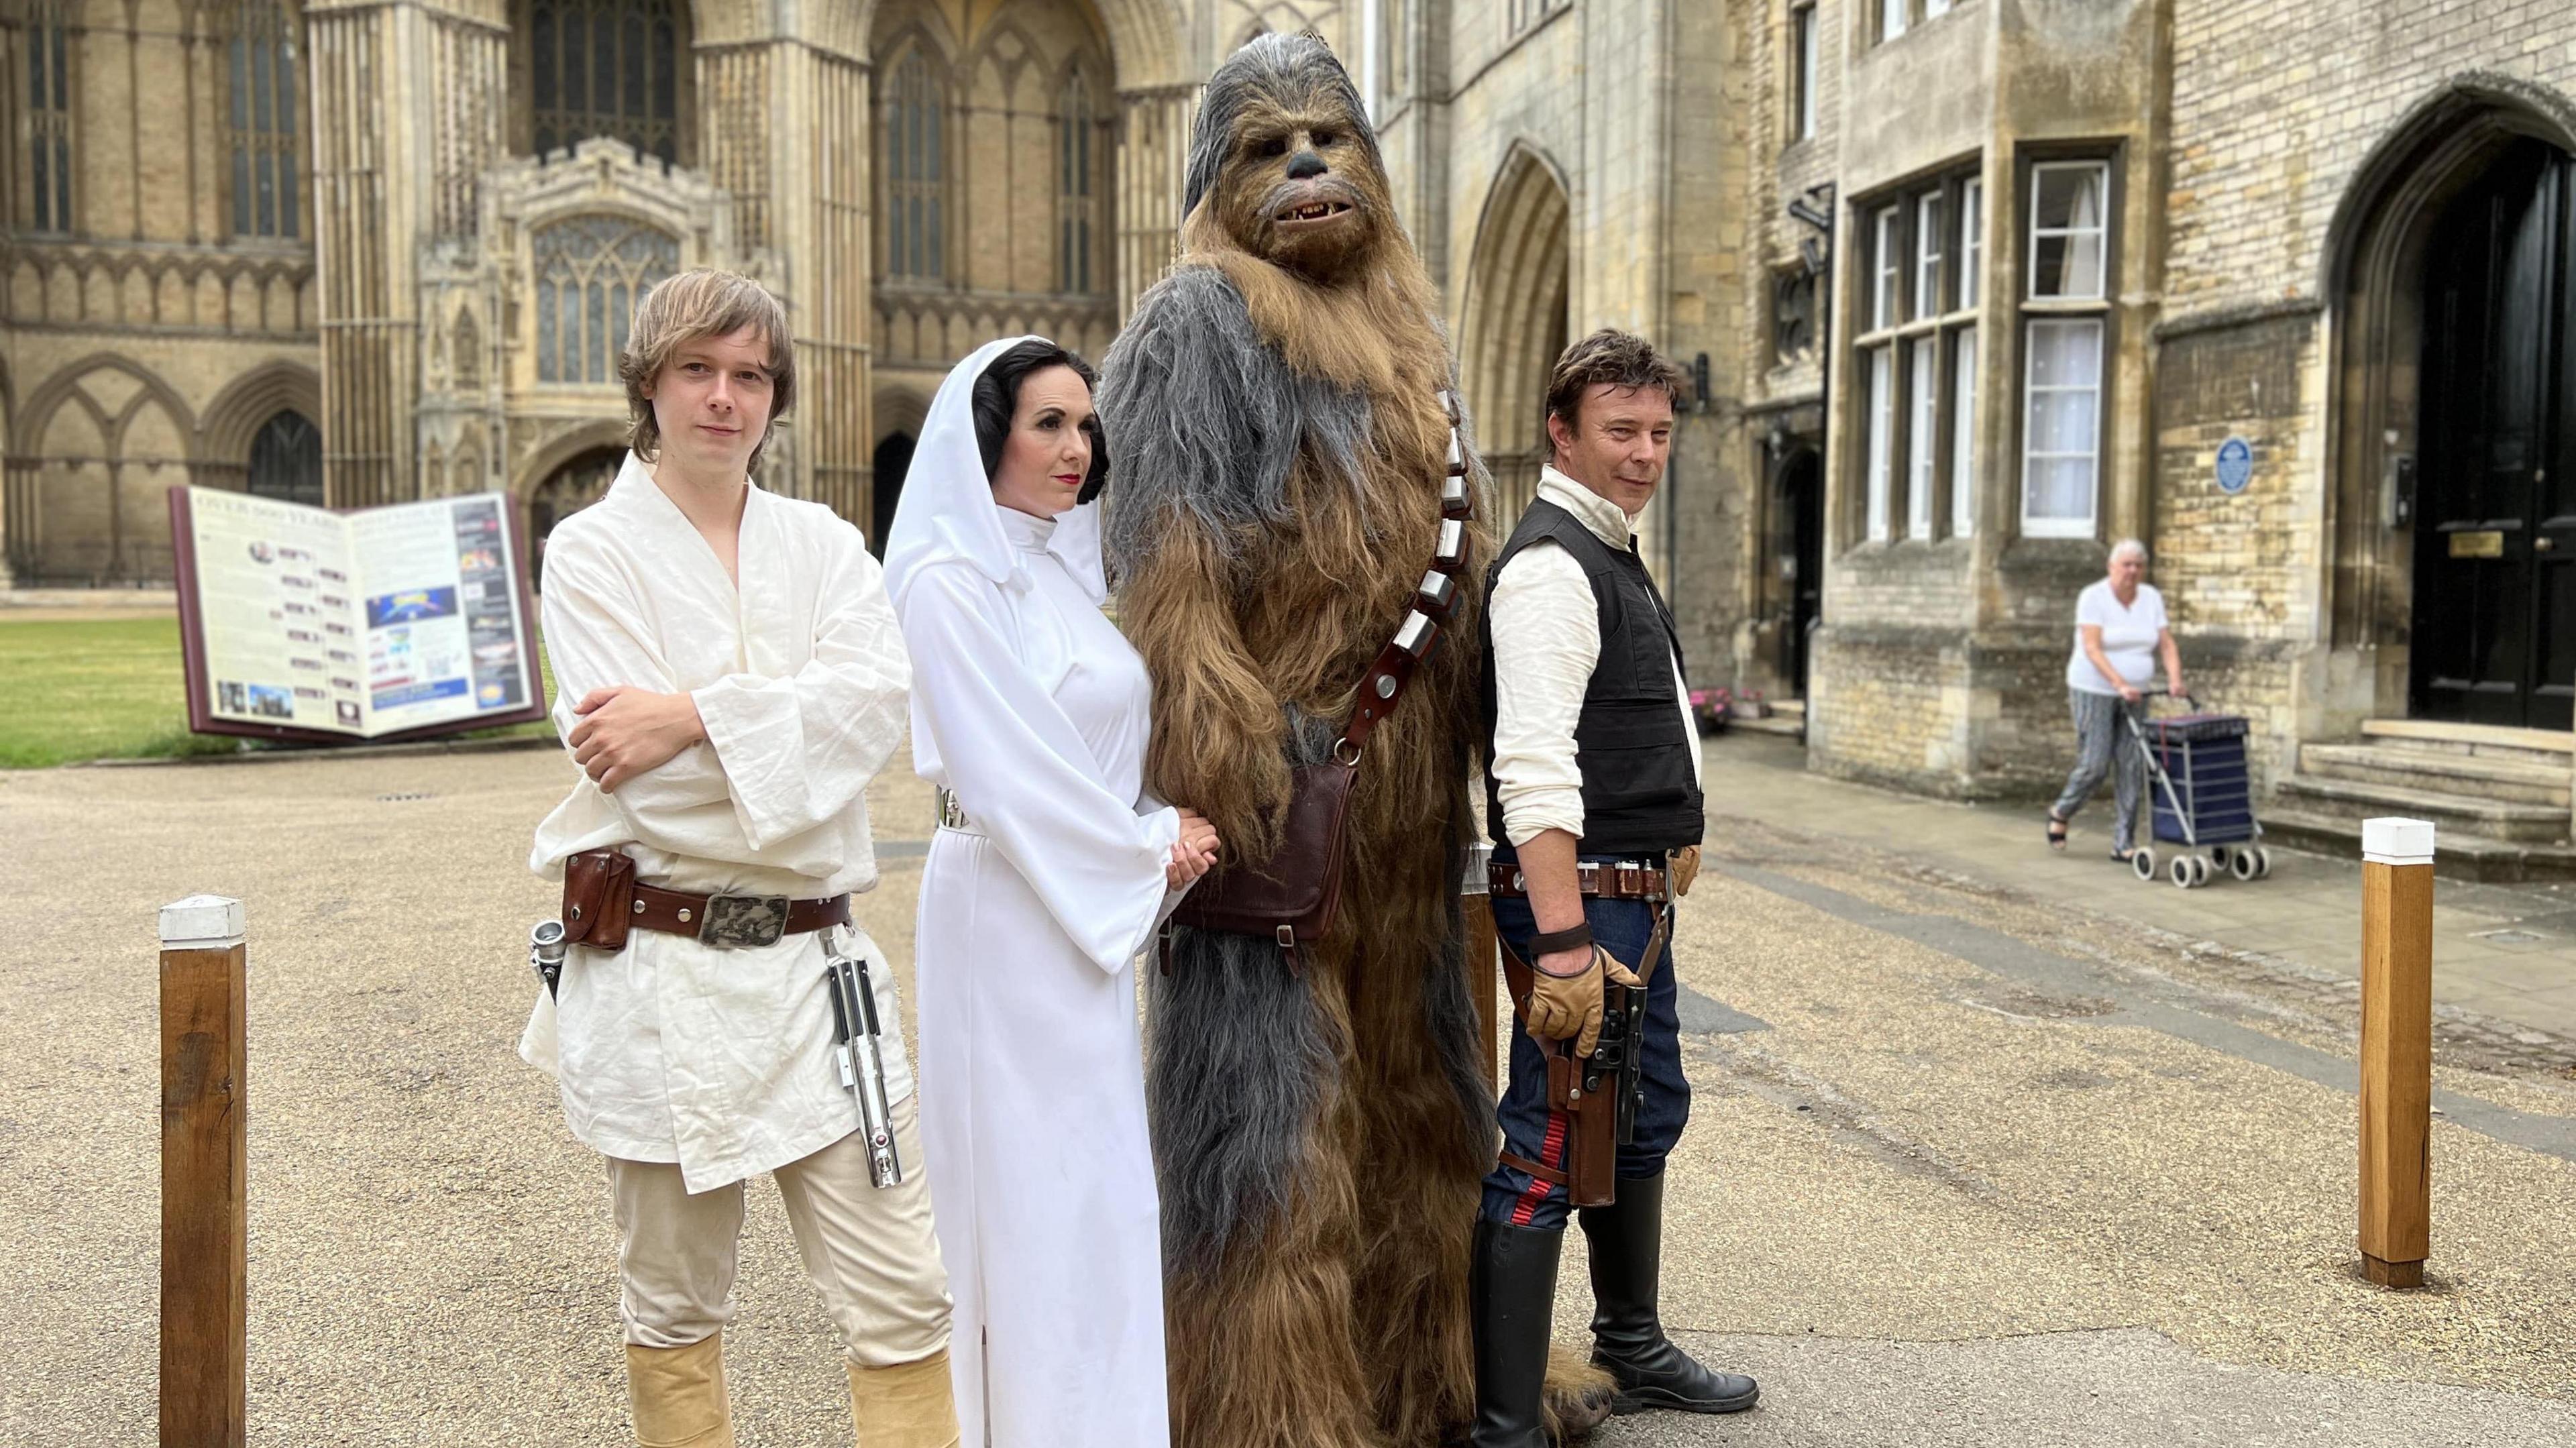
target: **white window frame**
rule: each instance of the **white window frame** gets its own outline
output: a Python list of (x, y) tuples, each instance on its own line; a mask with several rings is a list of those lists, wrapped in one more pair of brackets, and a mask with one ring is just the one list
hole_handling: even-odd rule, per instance
[[(2100, 508), (2101, 436), (2104, 422), (2103, 397), (2109, 338), (2106, 317), (2098, 314), (2063, 315), (2036, 312), (2025, 320), (2021, 525), (2024, 536), (2044, 538), (2090, 538), (2096, 535)], [(2043, 387), (2034, 381), (2039, 332), (2045, 328), (2089, 329), (2094, 335), (2094, 374), (2087, 385), (2055, 383)], [(2035, 448), (2038, 430), (2036, 421), (2042, 396), (2088, 393), (2093, 397), (2093, 431), (2083, 452), (2041, 452)], [(2034, 463), (2063, 462), (2081, 458), (2090, 474), (2085, 513), (2080, 517), (2039, 517), (2032, 513)]]
[(1866, 535), (1869, 542), (1885, 543), (1890, 537), (1890, 500), (1894, 421), (1894, 345), (1888, 344), (1869, 352), (1867, 472), (1866, 477), (1867, 508)]
[(1940, 339), (1938, 333), (1929, 333), (1913, 338), (1907, 345), (1906, 382), (1908, 397), (1908, 430), (1907, 435), (1908, 537), (1920, 541), (1931, 541), (1934, 531), (1934, 493), (1936, 484), (1940, 389)]
[(1910, 314), (1917, 319), (1936, 317), (1941, 311), (1941, 267), (1944, 255), (1942, 228), (1944, 193), (1937, 188), (1917, 198), (1915, 209), (1915, 256), (1913, 305)]
[(1898, 245), (1900, 206), (1890, 205), (1878, 209), (1874, 218), (1873, 285), (1870, 314), (1872, 332), (1896, 325), (1902, 313), (1903, 258)]
[(1983, 234), (1984, 220), (1982, 177), (1970, 177), (1962, 183), (1960, 208), (1961, 258), (1959, 274), (1959, 307), (1963, 310), (1975, 308), (1982, 300)]
[(1813, 139), (1816, 133), (1817, 109), (1816, 88), (1819, 68), (1820, 28), (1817, 3), (1795, 6), (1791, 12), (1791, 60), (1796, 87), (1792, 117), (1792, 141)]
[(1911, 0), (1881, 0), (1880, 11), (1880, 42), (1892, 41), (1904, 35), (1909, 27)]
[(1927, 20), (1945, 15), (1953, 8), (1953, 0), (1925, 0), (1925, 16)]
[[(2030, 209), (2028, 259), (2029, 299), (2049, 301), (2101, 301), (2108, 289), (2111, 190), (2108, 160), (2085, 160), (2036, 163), (2029, 170)], [(2042, 227), (2039, 208), (2046, 177), (2054, 173), (2091, 173), (2097, 181), (2101, 213), (2095, 226)], [(2073, 244), (2088, 236), (2094, 240), (2096, 272), (2091, 292), (2040, 292), (2038, 288), (2041, 278), (2038, 259), (2043, 240), (2061, 239)]]
[(1952, 334), (1952, 372), (1950, 476), (1951, 502), (1950, 534), (1955, 538), (1970, 538), (1975, 534), (1977, 399), (1979, 356), (1979, 332), (1973, 325), (1961, 327)]

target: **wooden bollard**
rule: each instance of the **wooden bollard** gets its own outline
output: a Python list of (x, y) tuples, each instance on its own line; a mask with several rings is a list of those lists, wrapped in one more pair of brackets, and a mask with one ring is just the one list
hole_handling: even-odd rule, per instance
[(2420, 1287), (2429, 1247), (2432, 920), (2435, 828), (2430, 822), (2385, 817), (2364, 822), (2363, 951), (2361, 989), (2359, 1243), (2366, 1278), (2377, 1285), (2404, 1288)]
[(161, 1204), (160, 1441), (162, 1448), (240, 1448), (245, 1438), (246, 1330), (246, 1161), (245, 1052), (246, 961), (243, 908), (239, 900), (198, 895), (164, 907), (160, 913), (162, 1140)]
[(1489, 1087), (1499, 1090), (1497, 1029), (1499, 957), (1495, 924), (1492, 915), (1488, 870), (1492, 846), (1478, 843), (1467, 848), (1467, 864), (1460, 886), (1465, 931), (1464, 954), (1470, 992), (1482, 1027), (1480, 1061), (1484, 1068)]

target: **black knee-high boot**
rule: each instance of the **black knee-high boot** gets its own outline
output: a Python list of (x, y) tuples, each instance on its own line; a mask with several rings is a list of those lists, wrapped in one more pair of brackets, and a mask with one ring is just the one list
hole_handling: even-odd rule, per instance
[(1477, 1415), (1470, 1442), (1473, 1448), (1550, 1448), (1543, 1418), (1544, 1387), (1563, 1232), (1503, 1224), (1480, 1218), (1476, 1224), (1470, 1286), (1476, 1374)]
[(1612, 1411), (1625, 1414), (1655, 1407), (1703, 1413), (1730, 1413), (1754, 1406), (1760, 1390), (1752, 1378), (1705, 1368), (1668, 1340), (1658, 1319), (1659, 1264), (1665, 1178), (1660, 1174), (1649, 1178), (1618, 1180), (1614, 1205), (1582, 1210), (1578, 1215), (1589, 1244), (1591, 1280), (1596, 1303), (1593, 1362), (1611, 1373), (1620, 1388)]

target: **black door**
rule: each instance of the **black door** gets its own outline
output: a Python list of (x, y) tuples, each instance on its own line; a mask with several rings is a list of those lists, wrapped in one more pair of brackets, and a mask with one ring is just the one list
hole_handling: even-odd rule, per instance
[(1802, 699), (1806, 693), (1809, 634), (1820, 612), (1822, 573), (1822, 505), (1818, 456), (1814, 449), (1802, 444), (1783, 461), (1775, 474), (1767, 557), (1774, 576), (1763, 585), (1772, 627), (1775, 631), (1776, 664), (1789, 689)]
[(2518, 142), (2449, 209), (2434, 234), (2427, 261), (2420, 511), (2416, 523), (2410, 711), (2420, 718), (2568, 730), (2576, 694), (2576, 436), (2576, 412), (2565, 393), (2576, 377), (2576, 288), (2570, 278), (2571, 237), (2576, 224), (2576, 161), (2545, 143)]
[(865, 539), (870, 550), (881, 559), (884, 555), (903, 486), (916, 445), (915, 439), (907, 433), (894, 433), (878, 444), (873, 455), (871, 527)]

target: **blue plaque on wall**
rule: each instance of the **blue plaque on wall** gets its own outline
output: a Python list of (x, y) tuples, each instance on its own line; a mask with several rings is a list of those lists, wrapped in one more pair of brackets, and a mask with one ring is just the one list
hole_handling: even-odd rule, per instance
[(2253, 465), (2253, 452), (2250, 444), (2240, 437), (2230, 437), (2221, 444), (2216, 455), (2216, 483), (2221, 492), (2232, 496), (2240, 494), (2249, 486)]

